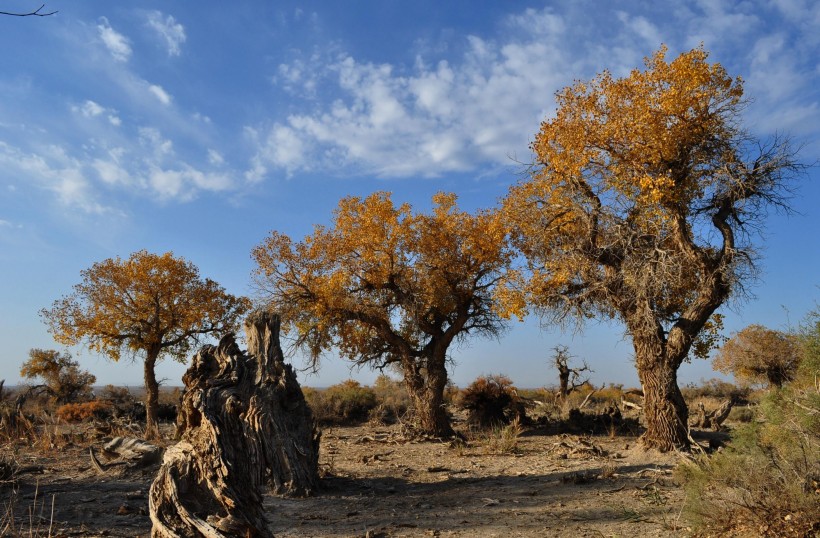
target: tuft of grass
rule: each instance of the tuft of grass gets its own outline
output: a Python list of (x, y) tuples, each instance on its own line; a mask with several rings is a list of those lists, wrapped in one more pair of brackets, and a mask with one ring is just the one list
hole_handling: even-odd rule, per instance
[(485, 445), (485, 451), (489, 454), (514, 454), (519, 452), (518, 444), (520, 436), (523, 432), (523, 428), (517, 419), (507, 425), (502, 427), (496, 426), (486, 438)]

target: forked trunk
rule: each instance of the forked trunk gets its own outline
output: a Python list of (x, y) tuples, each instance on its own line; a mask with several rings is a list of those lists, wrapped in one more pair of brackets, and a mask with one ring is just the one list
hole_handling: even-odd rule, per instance
[(689, 449), (688, 422), (688, 409), (677, 383), (677, 364), (662, 357), (637, 357), (638, 371), (644, 394), (644, 415), (646, 430), (641, 439), (644, 446), (662, 451), (677, 449)]
[(405, 383), (413, 403), (416, 422), (416, 426), (424, 433), (438, 437), (447, 438), (455, 435), (445, 408), (444, 393), (447, 382), (447, 373), (444, 359), (427, 361), (427, 368), (421, 368), (416, 362), (409, 359), (404, 363), (404, 373)]
[(155, 441), (160, 439), (159, 426), (158, 428), (159, 385), (156, 379), (155, 369), (158, 353), (150, 349), (144, 363), (144, 380), (146, 392), (146, 399), (145, 403), (146, 411), (146, 419), (145, 440)]

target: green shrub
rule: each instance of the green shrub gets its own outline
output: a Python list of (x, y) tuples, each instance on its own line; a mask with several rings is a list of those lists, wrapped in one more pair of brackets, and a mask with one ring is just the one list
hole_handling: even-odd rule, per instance
[(747, 423), (751, 422), (754, 418), (754, 412), (751, 408), (747, 407), (733, 407), (728, 417), (728, 421), (738, 423)]
[(730, 444), (724, 451), (679, 468), (679, 474), (685, 483), (687, 515), (703, 534), (724, 534), (741, 533), (763, 536), (814, 536), (820, 533), (820, 388), (816, 380), (816, 366), (820, 362), (820, 314), (814, 313), (813, 324), (804, 329), (802, 336), (804, 357), (796, 379), (781, 389), (773, 389), (762, 399), (757, 409), (757, 420), (736, 428)]
[(371, 388), (364, 386), (353, 380), (348, 380), (323, 390), (304, 388), (303, 393), (316, 421), (320, 424), (327, 425), (340, 425), (360, 423), (367, 420), (370, 412), (377, 404), (376, 394)]

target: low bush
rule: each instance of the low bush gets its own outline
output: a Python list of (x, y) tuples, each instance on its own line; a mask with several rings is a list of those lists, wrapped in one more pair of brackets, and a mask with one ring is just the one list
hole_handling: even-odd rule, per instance
[(105, 419), (110, 418), (112, 409), (109, 403), (98, 400), (94, 400), (84, 403), (71, 403), (60, 406), (56, 411), (56, 416), (60, 419), (66, 422), (81, 422), (93, 419)]
[(376, 397), (377, 405), (369, 412), (369, 417), (372, 422), (379, 424), (393, 424), (405, 417), (412, 406), (410, 398), (404, 385), (401, 381), (395, 380), (385, 375), (380, 375), (376, 380), (372, 389)]
[(820, 532), (820, 386), (817, 381), (820, 370), (820, 312), (816, 312), (801, 336), (804, 355), (797, 379), (780, 389), (771, 389), (756, 408), (757, 415), (751, 422), (741, 425), (734, 430), (730, 444), (722, 451), (679, 468), (678, 473), (685, 483), (687, 515), (703, 535), (744, 535), (790, 537), (817, 536)]
[(304, 395), (316, 421), (320, 424), (327, 425), (339, 425), (360, 423), (367, 420), (370, 412), (377, 406), (376, 393), (369, 387), (363, 386), (355, 380), (348, 380), (323, 390), (307, 388), (303, 389)]
[(747, 407), (733, 407), (728, 417), (728, 421), (739, 423), (747, 423), (751, 422), (754, 418), (754, 412), (751, 408)]
[(458, 404), (460, 408), (468, 411), (468, 423), (479, 428), (490, 428), (509, 423), (515, 419), (523, 416), (524, 412), (523, 404), (516, 392), (511, 380), (507, 377), (502, 375), (480, 376), (462, 392)]
[(698, 384), (690, 383), (681, 389), (682, 394), (687, 403), (696, 401), (700, 399), (712, 399), (721, 400), (732, 399), (739, 404), (748, 403), (752, 393), (751, 387), (740, 387), (732, 383), (716, 378), (707, 380), (703, 380)]

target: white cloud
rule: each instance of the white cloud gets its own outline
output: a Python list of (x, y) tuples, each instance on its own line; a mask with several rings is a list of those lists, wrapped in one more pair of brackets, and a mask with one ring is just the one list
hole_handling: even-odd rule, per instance
[(101, 16), (100, 22), (97, 27), (101, 39), (113, 57), (117, 60), (123, 62), (127, 61), (130, 57), (132, 53), (130, 42), (126, 37), (116, 31), (111, 27), (107, 18)]
[[(268, 165), (291, 173), (312, 168), (353, 168), (365, 173), (385, 176), (436, 175), (448, 172), (469, 170), (481, 164), (502, 165), (513, 164), (510, 155), (526, 151), (527, 144), (543, 116), (545, 100), (533, 99), (534, 95), (551, 96), (561, 80), (565, 82), (566, 62), (557, 51), (565, 36), (567, 25), (563, 19), (547, 10), (540, 12), (528, 11), (507, 21), (521, 37), (501, 44), (474, 36), (465, 37), (466, 51), (458, 61), (440, 61), (429, 67), (419, 57), (412, 72), (406, 73), (394, 65), (363, 63), (346, 54), (322, 69), (334, 75), (341, 97), (316, 112), (295, 114), (270, 126), (265, 133), (257, 137), (257, 153), (248, 172), (249, 179), (266, 174)], [(279, 81), (285, 87), (302, 82), (304, 66), (298, 62), (279, 67)]]
[(106, 114), (106, 118), (112, 126), (121, 126), (121, 120), (117, 115), (116, 110), (104, 107), (92, 100), (87, 100), (81, 105), (72, 107), (73, 111), (78, 113), (87, 118), (94, 118)]
[(186, 40), (186, 34), (183, 25), (177, 22), (173, 16), (169, 15), (165, 16), (162, 12), (157, 11), (148, 12), (148, 18), (147, 23), (162, 39), (167, 48), (168, 56), (179, 56), (181, 52), (181, 46)]
[(156, 168), (150, 171), (148, 180), (151, 187), (160, 197), (179, 199), (185, 201), (192, 199), (196, 192), (200, 189), (210, 191), (223, 191), (232, 187), (232, 183), (228, 176), (222, 174), (206, 173), (187, 166), (180, 169), (164, 169)]
[(208, 158), (208, 162), (212, 165), (217, 166), (222, 166), (225, 162), (224, 158), (221, 153), (216, 150), (211, 148), (210, 150), (209, 148), (207, 154)]
[[(413, 66), (369, 62), (344, 53), (327, 60), (314, 53), (309, 62), (297, 50), (293, 61), (279, 64), (273, 83), (302, 99), (303, 108), (261, 126), (249, 128), (256, 150), (245, 177), (255, 182), (277, 168), (290, 175), (300, 171), (317, 170), (390, 176), (433, 175), (516, 164), (511, 158), (527, 161), (530, 157), (528, 146), (544, 117), (554, 110), (553, 93), (576, 80), (589, 78), (606, 68), (619, 77), (642, 65), (642, 60), (666, 42), (672, 56), (701, 44), (733, 74), (742, 75), (757, 103), (746, 112), (756, 126), (766, 126), (761, 117), (788, 123), (805, 111), (817, 120), (820, 103), (796, 101), (796, 95), (809, 96), (818, 74), (817, 49), (808, 44), (820, 40), (805, 21), (796, 33), (763, 24), (780, 11), (792, 19), (820, 21), (820, 9), (803, 0), (775, 0), (777, 6), (760, 0), (729, 6), (707, 0), (667, 7), (628, 3), (592, 9), (589, 3), (560, 3), (544, 9), (528, 9), (502, 20), (500, 38), (469, 35), (451, 45), (462, 54), (430, 60), (418, 56)], [(321, 78), (323, 94), (336, 90), (334, 99), (317, 103), (314, 89)]]
[(94, 117), (102, 114), (106, 109), (95, 102), (91, 100), (87, 100), (79, 109), (82, 114), (87, 117)]
[(13, 170), (25, 176), (41, 187), (53, 193), (61, 204), (68, 207), (77, 208), (87, 213), (104, 213), (110, 210), (98, 201), (91, 183), (85, 178), (82, 161), (70, 156), (61, 146), (51, 145), (39, 149), (36, 154), (25, 152), (4, 142), (0, 142), (0, 163), (6, 170)]
[(171, 97), (161, 86), (151, 84), (148, 88), (149, 92), (153, 95), (164, 105), (169, 105), (171, 102)]

